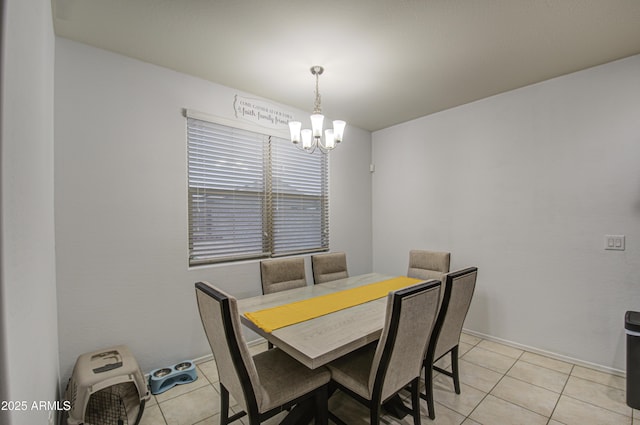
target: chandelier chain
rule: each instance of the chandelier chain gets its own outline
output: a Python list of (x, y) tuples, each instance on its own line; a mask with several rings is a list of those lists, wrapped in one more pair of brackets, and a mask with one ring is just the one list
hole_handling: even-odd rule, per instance
[(322, 113), (321, 106), (321, 97), (319, 93), (319, 74), (321, 73), (315, 73), (316, 80), (315, 95), (314, 110), (314, 114), (320, 114)]

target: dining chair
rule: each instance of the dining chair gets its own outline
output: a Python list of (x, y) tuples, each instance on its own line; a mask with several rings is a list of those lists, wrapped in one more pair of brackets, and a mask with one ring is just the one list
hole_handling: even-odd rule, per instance
[(336, 280), (348, 277), (346, 253), (342, 252), (338, 252), (334, 253), (329, 253), (319, 254), (311, 256), (314, 284), (322, 283)]
[(306, 279), (304, 257), (296, 257), (294, 258), (289, 258), (266, 260), (261, 261), (260, 265), (261, 273), (261, 279), (263, 294), (267, 294), (300, 287), (306, 286)]
[[(242, 334), (236, 298), (206, 282), (197, 282), (195, 286), (198, 306), (202, 323), (214, 356), (219, 376), (221, 408), (220, 413), (220, 424), (225, 425), (247, 415), (249, 425), (257, 425), (282, 411), (311, 398), (315, 407), (315, 425), (327, 425), (328, 421), (327, 397), (330, 374), (327, 368), (309, 369), (277, 348), (259, 353), (252, 357)], [(230, 393), (243, 410), (229, 417), (229, 397)]]
[[(423, 366), (425, 370), (425, 393), (420, 396), (427, 401), (429, 417), (435, 419), (435, 412), (433, 394), (433, 369), (452, 378), (456, 394), (460, 394), (460, 388), (458, 362), (458, 347), (464, 321), (468, 312), (475, 288), (477, 277), (477, 267), (472, 267), (449, 273), (445, 276), (444, 294), (436, 322), (429, 343)], [(444, 357), (449, 352), (451, 356), (451, 372), (434, 365), (435, 362)]]
[[(262, 290), (263, 294), (268, 294), (296, 288), (306, 286), (306, 277), (305, 266), (303, 257), (297, 257), (295, 258), (289, 258), (266, 260), (261, 261), (260, 265)], [(268, 341), (268, 349), (273, 348), (273, 344)]]
[(411, 250), (409, 253), (409, 265), (408, 267), (407, 276), (420, 279), (440, 279), (444, 284), (444, 275), (450, 271), (450, 252), (445, 252), (422, 250)]
[[(412, 413), (414, 425), (420, 425), (419, 379), (427, 346), (435, 320), (438, 305), (441, 281), (431, 280), (402, 289), (390, 292), (387, 297), (387, 303), (385, 321), (379, 342), (368, 345), (333, 361), (327, 365), (331, 373), (331, 387), (335, 386), (369, 408), (370, 412), (370, 421), (372, 425), (380, 423), (381, 405), (409, 385), (411, 390), (411, 410), (402, 404), (400, 407)], [(340, 425), (346, 425), (344, 421), (329, 411), (330, 420)]]

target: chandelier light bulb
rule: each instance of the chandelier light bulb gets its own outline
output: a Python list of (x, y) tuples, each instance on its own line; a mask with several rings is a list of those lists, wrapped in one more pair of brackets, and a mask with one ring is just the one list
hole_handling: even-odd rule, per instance
[(302, 147), (306, 150), (312, 149), (313, 145), (312, 134), (312, 130), (310, 129), (304, 129), (301, 131), (302, 141)]
[(300, 143), (301, 139), (301, 122), (297, 121), (290, 121), (289, 124), (291, 137), (291, 141), (295, 144), (296, 144)]
[(327, 149), (331, 149), (335, 148), (334, 130), (330, 129), (326, 129), (328, 130), (325, 130), (325, 139), (324, 148)]
[(313, 137), (316, 138), (321, 138), (322, 136), (323, 126), (324, 116), (321, 114), (314, 114), (310, 116), (310, 118), (312, 127)]
[(339, 144), (342, 140), (346, 123), (345, 121), (339, 120), (334, 120), (333, 123), (333, 128), (335, 140)]

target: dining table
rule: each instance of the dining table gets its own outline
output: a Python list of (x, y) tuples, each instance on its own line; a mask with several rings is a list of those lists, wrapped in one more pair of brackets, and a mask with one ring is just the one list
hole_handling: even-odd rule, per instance
[[(382, 293), (380, 297), (298, 322), (273, 329), (266, 329), (250, 318), (257, 312), (294, 304), (316, 298), (357, 288), (404, 278), (408, 284), (416, 283), (421, 280), (390, 276), (379, 273), (367, 273), (327, 282), (238, 300), (238, 308), (242, 323), (250, 329), (309, 368), (315, 369), (379, 339), (384, 325), (387, 302), (387, 292)], [(394, 408), (393, 404), (384, 407), (396, 417), (404, 417), (404, 412)]]
[(386, 305), (386, 297), (380, 298), (277, 329), (269, 332), (256, 324), (246, 314), (342, 291), (349, 289), (387, 280), (394, 277), (378, 273), (369, 273), (323, 283), (238, 300), (238, 309), (243, 324), (309, 368), (313, 369), (326, 364), (379, 338), (384, 324)]

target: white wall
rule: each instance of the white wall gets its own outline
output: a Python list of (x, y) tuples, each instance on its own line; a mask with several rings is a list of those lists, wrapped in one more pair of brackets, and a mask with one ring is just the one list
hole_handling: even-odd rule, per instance
[[(128, 344), (144, 371), (211, 353), (200, 324), (194, 295), (194, 282), (208, 279), (239, 297), (261, 294), (258, 261), (188, 269), (186, 127), (181, 108), (188, 108), (229, 119), (233, 118), (234, 95), (254, 96), (189, 76), (67, 40), (59, 37), (56, 42), (55, 157), (56, 233), (61, 375), (68, 378), (78, 354), (118, 344)], [(348, 126), (344, 143), (330, 155), (330, 249), (347, 251), (349, 270), (355, 274), (371, 271), (371, 184), (369, 170), (371, 155), (370, 133)], [(284, 107), (304, 116), (309, 113)]]
[[(376, 171), (373, 178), (374, 270), (398, 274), (406, 271), (409, 248), (419, 248), (452, 251), (452, 269), (473, 265), (480, 267), (478, 285), (465, 327), (472, 330), (512, 342), (613, 369), (625, 370), (624, 311), (640, 309), (640, 55), (509, 92), (373, 133), (373, 155)], [(626, 234), (627, 249), (623, 252), (604, 251), (604, 234)]]
[(7, 425), (47, 424), (50, 411), (30, 410), (34, 401), (56, 401), (59, 374), (54, 237), (53, 136), (54, 40), (50, 1), (4, 0), (0, 6), (4, 8), (2, 16), (1, 129), (0, 147), (1, 151), (0, 270), (0, 364), (0, 400), (27, 401), (28, 411), (0, 411), (0, 423)]

